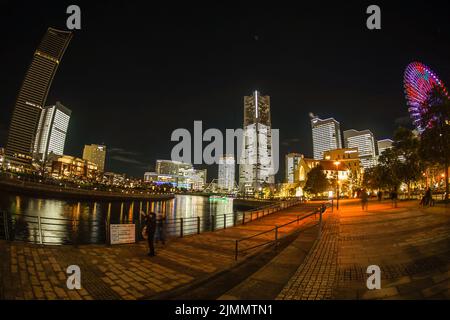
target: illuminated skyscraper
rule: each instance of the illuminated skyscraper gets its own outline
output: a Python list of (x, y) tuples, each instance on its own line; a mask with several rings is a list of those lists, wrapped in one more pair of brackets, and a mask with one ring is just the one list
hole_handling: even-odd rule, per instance
[(330, 150), (342, 148), (342, 142), (340, 130), (340, 123), (333, 118), (324, 119), (324, 120), (318, 118), (318, 117), (311, 114), (312, 137), (313, 139), (313, 154), (315, 160), (323, 160), (323, 153)]
[(235, 160), (234, 156), (230, 155), (220, 156), (219, 161), (218, 186), (220, 190), (231, 191), (234, 189), (235, 177)]
[(100, 172), (104, 172), (105, 163), (106, 155), (106, 146), (102, 145), (90, 144), (92, 145), (86, 145), (84, 146), (83, 155), (83, 159), (91, 162), (97, 165), (99, 173)]
[(295, 183), (299, 181), (298, 172), (299, 165), (300, 161), (303, 157), (303, 155), (298, 153), (290, 153), (286, 155), (285, 160), (286, 161), (285, 166), (285, 172), (286, 170), (285, 178), (285, 182), (288, 183)]
[(63, 155), (66, 136), (70, 118), (71, 111), (59, 102), (54, 105), (45, 107), (42, 111), (36, 135), (34, 150), (35, 154), (35, 158), (43, 161), (51, 152), (57, 155)]
[(11, 120), (6, 147), (6, 156), (12, 163), (21, 164), (31, 164), (37, 130), (40, 119), (41, 112), (46, 101), (51, 84), (64, 53), (72, 37), (72, 33), (49, 28), (34, 54), (31, 64), (26, 74), (16, 101)]
[(244, 96), (244, 118), (242, 151), (241, 155), (239, 171), (239, 185), (242, 191), (247, 192), (253, 192), (264, 183), (274, 183), (272, 151), (272, 137), (270, 107), (270, 96), (261, 96), (258, 91), (255, 91), (252, 96)]
[(344, 131), (344, 139), (346, 148), (357, 148), (358, 150), (361, 163), (362, 167), (366, 169), (375, 166), (377, 163), (375, 139), (373, 133), (369, 130), (365, 130), (359, 131), (352, 129)]

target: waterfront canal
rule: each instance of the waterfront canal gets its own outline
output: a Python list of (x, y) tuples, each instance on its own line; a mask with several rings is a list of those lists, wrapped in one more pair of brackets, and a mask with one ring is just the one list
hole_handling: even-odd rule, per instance
[[(183, 226), (185, 235), (211, 229), (211, 217), (215, 217), (213, 223), (229, 226), (233, 224), (233, 212), (243, 208), (233, 206), (233, 198), (196, 196), (192, 195), (177, 195), (174, 199), (162, 201), (88, 201), (66, 200), (33, 197), (4, 193), (0, 194), (0, 211), (7, 212), (11, 224), (9, 232), (13, 229), (12, 236), (17, 240), (24, 240), (39, 243), (38, 223), (41, 223), (46, 243), (53, 244), (60, 244), (73, 242), (75, 237), (77, 243), (105, 243), (106, 231), (106, 223), (114, 224), (125, 223), (135, 223), (138, 229), (141, 221), (139, 212), (153, 211), (167, 223), (167, 235), (179, 235), (181, 227), (180, 218), (184, 219)], [(41, 216), (40, 222), (36, 219)]]

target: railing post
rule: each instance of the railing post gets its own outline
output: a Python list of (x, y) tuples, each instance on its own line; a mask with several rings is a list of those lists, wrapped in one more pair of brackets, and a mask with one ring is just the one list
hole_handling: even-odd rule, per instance
[(200, 218), (198, 215), (197, 220), (197, 234), (200, 234)]
[(276, 224), (275, 229), (275, 249), (277, 248), (278, 244), (278, 227)]
[(42, 231), (41, 222), (41, 218), (39, 214), (38, 219), (38, 224), (39, 236), (41, 246), (43, 244)]
[(183, 218), (180, 218), (180, 236), (182, 239), (183, 235)]
[(226, 229), (226, 214), (222, 215), (224, 216), (224, 229)]
[(245, 210), (243, 213), (242, 221), (242, 225), (246, 224), (245, 223)]
[(320, 210), (319, 225), (319, 233), (318, 237), (319, 239), (321, 238), (322, 228), (322, 210)]
[(238, 257), (238, 245), (239, 241), (237, 239), (235, 242), (235, 261), (237, 261)]
[(10, 236), (9, 231), (9, 220), (7, 214), (8, 214), (7, 211), (4, 211), (3, 214), (4, 225), (5, 239), (6, 240), (8, 241), (10, 237), (8, 236)]

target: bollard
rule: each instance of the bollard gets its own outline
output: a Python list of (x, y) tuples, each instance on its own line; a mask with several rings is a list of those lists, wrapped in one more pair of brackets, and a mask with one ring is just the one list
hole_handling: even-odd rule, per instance
[(236, 225), (237, 219), (237, 212), (233, 212), (233, 227), (237, 226)]
[(200, 234), (200, 217), (197, 217), (197, 234)]
[(211, 220), (210, 227), (211, 227), (211, 231), (214, 231), (214, 215), (212, 215), (210, 216)]
[(180, 236), (182, 239), (183, 235), (183, 218), (180, 218)]
[(222, 215), (224, 216), (224, 229), (226, 229), (226, 214)]
[(245, 222), (245, 210), (243, 213), (242, 223), (244, 226)]

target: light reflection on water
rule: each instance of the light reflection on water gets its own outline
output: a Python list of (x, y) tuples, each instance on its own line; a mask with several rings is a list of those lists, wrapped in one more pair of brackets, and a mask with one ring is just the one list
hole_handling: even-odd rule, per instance
[[(152, 211), (169, 221), (181, 218), (187, 219), (199, 217), (206, 220), (210, 215), (219, 216), (233, 213), (233, 198), (212, 198), (197, 196), (177, 195), (175, 199), (163, 201), (123, 201), (103, 202), (49, 199), (13, 195), (4, 193), (0, 195), (0, 210), (9, 212), (14, 215), (41, 216), (44, 224), (48, 222), (46, 240), (53, 243), (62, 243), (75, 234), (78, 243), (103, 243), (105, 238), (105, 223), (108, 219), (111, 223), (139, 223), (141, 211), (147, 212)], [(38, 236), (35, 229), (37, 224), (33, 226), (34, 220), (28, 220), (26, 236), (30, 241), (38, 242)], [(68, 219), (73, 221), (60, 220), (66, 225), (49, 225), (55, 220), (51, 219)], [(179, 226), (173, 229), (174, 234), (179, 232)], [(202, 222), (201, 229), (209, 227)], [(231, 220), (226, 222), (228, 226)]]

